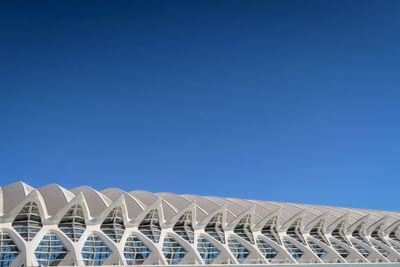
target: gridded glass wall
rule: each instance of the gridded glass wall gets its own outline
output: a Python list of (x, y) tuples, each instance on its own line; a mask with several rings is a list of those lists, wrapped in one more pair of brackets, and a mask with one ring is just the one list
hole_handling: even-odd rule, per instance
[(182, 215), (173, 228), (174, 233), (175, 232), (190, 243), (194, 243), (194, 231), (192, 223), (192, 213), (191, 211), (187, 211)]
[(100, 237), (94, 234), (92, 234), (88, 236), (88, 237), (81, 252), (83, 259), (85, 265), (92, 265), (90, 266), (97, 265), (102, 265), (107, 258), (111, 255), (111, 251), (105, 244), (101, 239)]
[(301, 224), (300, 226), (301, 220), (301, 218), (299, 218), (288, 228), (287, 233), (287, 235), (291, 237), (297, 241), (305, 245), (306, 245), (305, 241), (303, 237), (300, 228), (301, 230)]
[(278, 254), (278, 253), (275, 249), (262, 239), (260, 238), (258, 238), (256, 242), (257, 244), (257, 246), (266, 259), (270, 260), (271, 259), (275, 258)]
[(151, 253), (151, 250), (135, 235), (130, 235), (127, 239), (124, 250), (124, 256), (128, 265), (139, 265), (143, 264), (146, 259), (148, 258)]
[(329, 243), (325, 236), (323, 231), (324, 221), (322, 220), (319, 222), (311, 229), (310, 234), (313, 237), (321, 242), (325, 243), (325, 244), (329, 245)]
[(170, 237), (167, 236), (164, 240), (163, 245), (163, 253), (169, 265), (170, 264), (179, 264), (179, 263), (185, 256), (187, 252), (186, 251), (174, 238)]
[(204, 231), (219, 241), (223, 243), (225, 243), (225, 236), (223, 228), (223, 222), (222, 224), (223, 215), (222, 213), (218, 213), (212, 218), (206, 226)]
[(322, 259), (327, 255), (327, 252), (322, 248), (315, 242), (313, 240), (309, 239), (308, 242), (309, 245), (315, 254), (317, 254), (318, 257)]
[(343, 220), (342, 222), (338, 224), (334, 230), (332, 231), (331, 235), (335, 238), (344, 243), (348, 245), (351, 245), (349, 241), (347, 239), (344, 233), (345, 229), (344, 228), (345, 223)]
[(389, 238), (390, 238), (395, 241), (400, 242), (399, 235), (400, 225), (396, 226), (389, 234)]
[(110, 238), (115, 242), (119, 243), (124, 233), (125, 229), (125, 228), (122, 215), (122, 209), (119, 207), (117, 207), (112, 210), (104, 220), (101, 226), (101, 230)]
[(206, 239), (202, 237), (199, 237), (198, 240), (197, 247), (198, 251), (202, 258), (205, 264), (210, 264), (219, 256), (220, 252), (213, 244)]
[(158, 243), (160, 237), (161, 229), (159, 221), (159, 215), (157, 209), (152, 209), (145, 217), (140, 224), (138, 228), (144, 235), (153, 241), (153, 242)]
[(47, 233), (49, 234), (45, 234), (43, 238), (37, 247), (35, 251), (35, 255), (38, 262), (41, 266), (56, 266), (64, 259), (68, 252), (61, 241), (57, 236), (58, 235), (51, 233)]
[(79, 240), (86, 228), (86, 226), (82, 207), (79, 205), (75, 205), (71, 207), (71, 208), (64, 216), (61, 220), (58, 226), (60, 230), (66, 234), (71, 240), (75, 242), (79, 241)]
[(31, 241), (36, 235), (42, 227), (42, 223), (38, 207), (35, 202), (29, 202), (23, 207), (14, 220), (12, 224), (13, 228), (27, 241)]
[(359, 244), (353, 241), (352, 242), (353, 245), (361, 255), (366, 258), (370, 255), (369, 251)]
[(14, 259), (18, 256), (20, 251), (14, 242), (9, 234), (4, 232), (0, 232), (0, 267), (6, 267), (10, 266)]
[(333, 247), (340, 255), (341, 257), (346, 258), (350, 253), (336, 242), (334, 240), (330, 240)]
[(389, 256), (389, 252), (377, 244), (378, 243), (372, 242), (372, 244), (375, 248), (376, 249), (386, 258)]
[(233, 238), (229, 238), (228, 243), (229, 248), (234, 256), (238, 261), (239, 263), (243, 263), (245, 259), (249, 256), (250, 252), (240, 243), (235, 239)]
[(389, 246), (388, 242), (387, 241), (383, 236), (382, 234), (383, 230), (384, 224), (379, 224), (381, 225), (377, 226), (371, 234), (371, 237), (378, 241), (379, 241)]
[(261, 231), (262, 234), (273, 241), (280, 245), (282, 244), (277, 230), (277, 218), (276, 216), (268, 220), (268, 221), (265, 225)]
[(253, 234), (251, 230), (251, 217), (248, 213), (248, 215), (244, 216), (236, 226), (234, 230), (234, 233), (238, 235), (244, 239), (252, 244), (254, 244), (254, 239)]
[(365, 237), (364, 233), (364, 229), (363, 225), (365, 224), (361, 224), (359, 225), (358, 225), (354, 231), (353, 230), (352, 236), (356, 239), (360, 241), (369, 246), (371, 246)]
[(289, 240), (285, 239), (283, 242), (284, 245), (287, 250), (292, 256), (295, 260), (299, 260), (303, 255), (305, 253), (291, 242)]

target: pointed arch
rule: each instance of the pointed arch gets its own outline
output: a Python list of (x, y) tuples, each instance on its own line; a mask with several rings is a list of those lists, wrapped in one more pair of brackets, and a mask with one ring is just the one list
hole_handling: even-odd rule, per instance
[(86, 225), (85, 218), (82, 206), (79, 204), (75, 204), (70, 208), (64, 216), (63, 216), (58, 225), (59, 229), (67, 235), (71, 240), (75, 242), (79, 241), (80, 238), (86, 229)]
[(299, 217), (287, 228), (286, 233), (289, 236), (301, 243), (305, 245), (306, 245), (306, 243), (302, 234), (301, 229), (301, 225), (302, 219), (303, 218)]
[(194, 243), (194, 238), (193, 217), (192, 212), (193, 211), (189, 210), (182, 215), (180, 217), (173, 227), (173, 231), (190, 243)]
[(347, 221), (343, 220), (339, 222), (338, 222), (336, 226), (335, 226), (331, 232), (332, 237), (333, 237), (342, 242), (348, 245), (351, 245), (349, 240), (347, 238), (345, 234), (345, 230), (346, 222)]
[(160, 219), (160, 218), (158, 209), (154, 208), (149, 211), (145, 216), (140, 223), (137, 229), (141, 232), (148, 238), (154, 242), (158, 244), (161, 232)]
[(31, 241), (42, 228), (43, 226), (42, 221), (39, 210), (39, 207), (37, 203), (33, 201), (30, 201), (23, 206), (17, 215), (12, 223), (12, 227), (18, 232), (25, 241)]
[(123, 235), (125, 231), (125, 226), (121, 207), (117, 206), (119, 207), (114, 207), (109, 213), (103, 221), (100, 227), (101, 230), (110, 238), (115, 242), (118, 243), (120, 242)]
[(252, 244), (254, 244), (254, 238), (253, 233), (251, 229), (252, 223), (252, 219), (251, 214), (247, 214), (243, 216), (237, 224), (234, 229), (234, 233), (241, 237), (247, 241)]

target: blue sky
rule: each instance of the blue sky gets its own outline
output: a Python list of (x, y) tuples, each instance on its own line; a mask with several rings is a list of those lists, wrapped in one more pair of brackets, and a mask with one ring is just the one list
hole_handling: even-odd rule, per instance
[(156, 192), (168, 192), (390, 210), (399, 210), (400, 163), (400, 1), (20, 1), (0, 2), (0, 172), (1, 186), (21, 180), (35, 187), (56, 183), (69, 189), (82, 185), (89, 185), (99, 190), (115, 186), (128, 191), (141, 189)]

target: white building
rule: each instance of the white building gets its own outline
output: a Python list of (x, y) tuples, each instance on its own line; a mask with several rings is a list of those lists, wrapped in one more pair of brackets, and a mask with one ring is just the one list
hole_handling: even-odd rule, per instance
[(55, 184), (36, 189), (20, 182), (0, 187), (0, 267), (11, 267), (50, 265), (68, 266), (75, 265), (179, 265), (258, 264), (266, 265), (277, 264), (305, 264), (318, 266), (327, 263), (343, 264), (358, 263), (387, 265), (400, 262), (400, 212), (379, 211), (262, 201), (163, 193), (152, 193), (144, 191), (127, 192), (113, 188), (99, 192), (85, 185), (69, 191)]

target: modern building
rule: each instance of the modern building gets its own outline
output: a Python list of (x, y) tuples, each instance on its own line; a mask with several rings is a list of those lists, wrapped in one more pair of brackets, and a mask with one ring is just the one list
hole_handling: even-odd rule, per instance
[(134, 265), (245, 265), (294, 265), (321, 266), (327, 264), (354, 266), (365, 265), (400, 266), (400, 212), (395, 212), (344, 208), (238, 199), (137, 191), (126, 192), (119, 189), (111, 188), (99, 192), (86, 186), (68, 190), (54, 184), (35, 189), (21, 182), (0, 187), (0, 266), (35, 266)]

